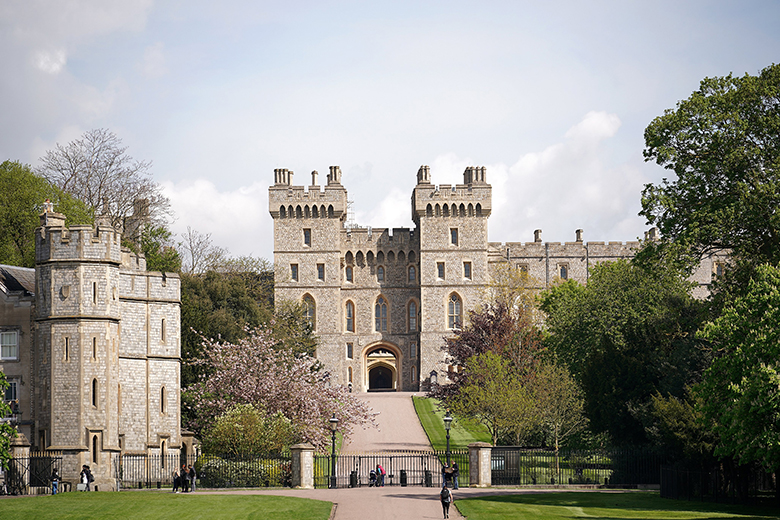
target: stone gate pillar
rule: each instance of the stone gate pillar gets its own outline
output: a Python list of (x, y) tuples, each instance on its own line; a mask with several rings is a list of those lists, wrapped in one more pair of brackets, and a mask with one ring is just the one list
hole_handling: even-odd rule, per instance
[(17, 432), (15, 437), (10, 441), (10, 451), (11, 459), (7, 475), (20, 479), (17, 483), (22, 488), (24, 494), (29, 484), (30, 473), (24, 468), (28, 468), (30, 464), (30, 443), (25, 435), (21, 432)]
[(292, 488), (314, 489), (314, 446), (308, 443), (297, 444), (291, 447), (292, 461)]
[(469, 471), (470, 487), (491, 487), (492, 469), (491, 465), (492, 445), (484, 442), (477, 442), (468, 445), (469, 451)]

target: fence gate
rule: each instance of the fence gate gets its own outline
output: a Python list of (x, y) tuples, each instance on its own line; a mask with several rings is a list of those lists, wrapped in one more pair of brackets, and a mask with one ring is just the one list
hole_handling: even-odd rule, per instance
[(14, 495), (28, 495), (51, 494), (51, 478), (54, 468), (61, 476), (62, 472), (62, 456), (60, 452), (42, 452), (40, 453), (31, 453), (29, 457), (14, 458), (9, 461), (9, 466), (0, 485), (0, 493)]
[[(376, 469), (377, 463), (385, 469), (384, 486), (431, 486), (441, 487), (443, 478), (442, 470), (446, 461), (446, 451), (378, 451), (361, 453), (343, 453), (336, 456), (336, 465), (334, 474), (331, 455), (319, 454), (315, 455), (314, 481), (316, 489), (334, 487), (338, 488), (371, 486), (376, 484), (370, 477), (371, 471)], [(459, 467), (459, 486), (469, 486), (468, 450), (455, 450), (450, 452), (450, 460), (457, 463)]]

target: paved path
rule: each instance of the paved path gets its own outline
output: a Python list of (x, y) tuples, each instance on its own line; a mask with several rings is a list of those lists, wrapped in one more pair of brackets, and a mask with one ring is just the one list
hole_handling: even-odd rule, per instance
[(356, 394), (360, 399), (366, 401), (374, 410), (379, 429), (371, 427), (365, 429), (357, 428), (348, 441), (342, 448), (342, 453), (384, 450), (430, 450), (431, 446), (415, 412), (412, 401), (412, 396), (421, 394), (406, 392), (377, 392)]

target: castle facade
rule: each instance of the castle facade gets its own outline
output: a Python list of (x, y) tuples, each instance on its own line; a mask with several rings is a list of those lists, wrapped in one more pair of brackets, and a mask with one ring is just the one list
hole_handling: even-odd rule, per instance
[[(339, 166), (331, 166), (325, 186), (318, 185), (318, 173), (313, 171), (311, 186), (294, 186), (292, 170), (275, 169), (275, 182), (269, 189), (269, 210), (274, 221), (275, 298), (301, 301), (320, 340), (316, 355), (333, 374), (334, 380), (358, 391), (381, 390), (417, 391), (448, 374), (442, 347), (444, 337), (451, 336), (470, 310), (483, 303), (494, 270), (501, 264), (525, 271), (543, 287), (559, 279), (573, 279), (586, 284), (590, 267), (601, 262), (633, 257), (641, 242), (583, 242), (583, 230), (576, 230), (574, 242), (541, 242), (541, 230), (536, 230), (533, 242), (488, 242), (488, 222), (492, 206), (492, 190), (483, 167), (468, 167), (463, 174), (463, 185), (432, 185), (428, 166), (420, 167), (411, 199), (412, 220), (416, 228), (363, 228), (347, 225), (348, 198)], [(705, 258), (692, 278), (698, 283), (695, 295), (706, 296), (713, 274), (723, 267), (724, 254)]]
[(117, 454), (165, 455), (179, 453), (184, 448), (180, 425), (180, 287), (178, 274), (146, 271), (145, 258), (121, 247), (121, 234), (101, 218), (95, 226), (65, 227), (65, 217), (48, 206), (41, 216), (41, 227), (36, 230), (36, 268), (30, 269), (3, 266), (0, 287), (0, 331), (3, 340), (0, 366), (11, 384), (5, 396), (14, 406), (14, 422), (36, 451), (61, 451), (63, 459), (62, 478), (76, 483), (82, 465), (89, 465), (99, 490), (115, 489)]

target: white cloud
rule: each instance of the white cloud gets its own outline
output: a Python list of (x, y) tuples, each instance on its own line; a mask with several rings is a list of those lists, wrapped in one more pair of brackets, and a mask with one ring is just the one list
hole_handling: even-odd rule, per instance
[(153, 45), (148, 46), (144, 51), (143, 59), (140, 64), (140, 68), (145, 76), (155, 78), (163, 76), (168, 72), (167, 61), (164, 52), (164, 45), (162, 42), (158, 42)]
[(272, 260), (273, 237), (272, 232), (272, 221), (268, 213), (267, 202), (267, 184), (257, 183), (231, 191), (219, 191), (211, 181), (200, 179), (178, 183), (164, 182), (162, 185), (164, 194), (169, 198), (177, 219), (170, 227), (179, 241), (188, 226), (204, 234), (210, 234), (214, 245), (228, 249), (235, 256), (251, 255), (264, 257)]
[(33, 58), (34, 64), (38, 69), (49, 74), (57, 74), (63, 69), (67, 61), (67, 55), (65, 49), (60, 49), (52, 51), (39, 51), (35, 53)]

